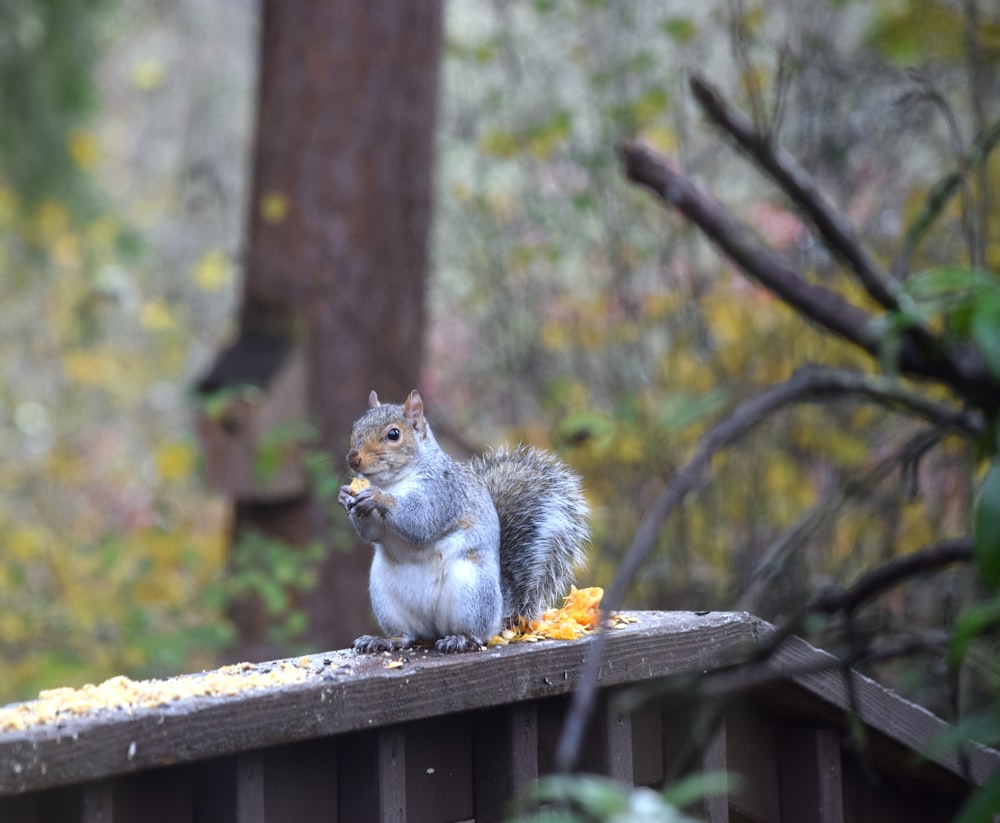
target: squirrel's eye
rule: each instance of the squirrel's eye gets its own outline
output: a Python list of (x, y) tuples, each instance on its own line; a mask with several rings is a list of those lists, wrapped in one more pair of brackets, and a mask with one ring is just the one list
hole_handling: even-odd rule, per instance
[(401, 434), (399, 428), (393, 427), (387, 432), (386, 436), (389, 441), (399, 441)]

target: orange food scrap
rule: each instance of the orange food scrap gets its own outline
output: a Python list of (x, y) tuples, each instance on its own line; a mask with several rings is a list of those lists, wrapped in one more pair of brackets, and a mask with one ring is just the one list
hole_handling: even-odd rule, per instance
[(202, 697), (225, 697), (256, 689), (276, 688), (306, 681), (311, 676), (310, 657), (258, 665), (246, 662), (229, 665), (213, 671), (161, 680), (133, 680), (124, 676), (116, 676), (98, 685), (88, 684), (78, 689), (65, 687), (41, 691), (37, 700), (12, 705), (0, 708), (0, 732), (17, 731), (44, 724), (58, 723), (104, 710), (119, 710), (130, 714), (136, 710), (163, 707), (177, 701)]
[(366, 488), (370, 485), (370, 481), (363, 477), (355, 477), (351, 482), (349, 488), (352, 495), (356, 495), (362, 490)]
[(543, 639), (574, 640), (585, 636), (597, 629), (602, 618), (600, 604), (605, 591), (599, 587), (592, 587), (581, 589), (571, 588), (570, 594), (565, 598), (562, 608), (548, 610), (539, 619), (531, 621), (521, 618), (518, 623), (490, 640), (489, 645), (506, 645), (511, 642), (536, 642)]

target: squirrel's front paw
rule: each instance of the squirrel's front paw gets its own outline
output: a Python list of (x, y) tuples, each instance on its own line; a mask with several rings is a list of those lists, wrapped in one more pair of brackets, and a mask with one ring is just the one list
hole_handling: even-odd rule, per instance
[(436, 650), (447, 653), (460, 653), (478, 651), (485, 645), (480, 639), (472, 635), (466, 635), (451, 635), (438, 639), (435, 643)]
[(353, 507), (356, 501), (354, 494), (349, 485), (342, 485), (338, 495), (338, 501), (343, 508), (349, 512)]
[(369, 486), (354, 494), (350, 509), (354, 513), (361, 516), (366, 516), (376, 511), (380, 516), (383, 512), (385, 495), (377, 489)]
[(370, 635), (364, 635), (359, 637), (353, 642), (352, 647), (356, 652), (370, 654), (400, 650), (410, 648), (413, 644), (413, 639), (405, 635), (397, 637), (387, 638)]

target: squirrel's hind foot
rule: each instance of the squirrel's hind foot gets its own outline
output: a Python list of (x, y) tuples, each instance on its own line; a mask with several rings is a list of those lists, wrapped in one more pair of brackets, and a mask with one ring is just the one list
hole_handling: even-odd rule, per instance
[(446, 653), (460, 653), (478, 651), (485, 645), (482, 640), (472, 635), (466, 635), (451, 635), (438, 639), (435, 643), (435, 647), (438, 651)]
[(401, 650), (413, 647), (414, 639), (406, 635), (388, 638), (369, 635), (364, 635), (357, 638), (352, 644), (353, 650), (360, 653), (373, 654)]

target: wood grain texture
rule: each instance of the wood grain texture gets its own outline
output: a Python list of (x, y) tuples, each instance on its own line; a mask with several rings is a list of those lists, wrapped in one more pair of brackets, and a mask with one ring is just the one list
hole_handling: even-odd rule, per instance
[[(566, 696), (576, 685), (593, 643), (586, 641), (510, 645), (476, 654), (454, 656), (413, 650), (386, 656), (358, 656), (348, 650), (312, 655), (308, 680), (294, 685), (249, 691), (228, 697), (193, 697), (157, 709), (103, 710), (89, 716), (0, 735), (0, 797), (250, 751), (338, 735), (336, 751), (369, 772), (357, 744), (374, 735), (370, 765), (387, 773), (407, 775), (407, 737), (400, 725), (440, 717), (444, 723), (459, 722), (461, 713), (496, 707), (534, 705), (538, 713), (498, 716), (510, 729), (503, 773), (504, 789), (528, 778), (516, 768), (528, 762), (515, 754), (526, 745), (537, 748), (537, 768), (544, 772), (546, 750), (540, 743), (550, 697)], [(634, 684), (683, 672), (698, 673), (743, 659), (771, 627), (744, 613), (641, 612), (638, 623), (612, 631), (600, 673), (601, 687)], [(940, 719), (855, 674), (862, 718), (875, 733), (912, 750), (946, 727)], [(848, 702), (842, 674), (832, 671), (792, 677), (796, 690), (815, 703), (809, 710), (812, 718), (842, 717)], [(796, 639), (771, 661), (776, 671), (795, 671), (831, 658)], [(605, 708), (604, 729), (623, 757), (635, 746), (628, 721)], [(1000, 766), (1000, 754), (983, 748), (972, 753), (972, 771), (979, 782)], [(961, 775), (959, 764), (942, 757), (938, 764), (951, 775)], [(384, 812), (401, 806), (404, 797), (381, 797)], [(365, 787), (351, 779), (339, 789), (357, 793)], [(468, 727), (469, 747), (475, 748), (479, 727)], [(406, 792), (406, 781), (393, 781), (397, 791)], [(260, 805), (252, 791), (242, 799)], [(398, 668), (385, 668), (390, 660), (403, 663)], [(423, 758), (419, 747), (409, 754)]]
[[(865, 725), (902, 748), (920, 752), (927, 744), (949, 728), (948, 724), (926, 709), (908, 701), (870, 679), (851, 671), (850, 687), (844, 674), (834, 668), (835, 658), (798, 638), (792, 636), (771, 659), (770, 665), (775, 671), (800, 670), (811, 665), (820, 666), (824, 660), (831, 664), (831, 670), (795, 676), (794, 683), (823, 702), (831, 719), (842, 717), (851, 707), (849, 688), (854, 688), (858, 712)], [(972, 780), (979, 785), (1000, 769), (1000, 755), (994, 750), (976, 746), (968, 750), (968, 766)], [(956, 755), (944, 753), (929, 758), (955, 775), (964, 776), (963, 766)]]
[[(524, 643), (457, 656), (420, 651), (396, 652), (390, 659), (404, 662), (400, 668), (387, 669), (388, 656), (363, 657), (346, 650), (311, 656), (313, 675), (305, 683), (225, 697), (195, 697), (159, 708), (97, 712), (92, 716), (0, 735), (0, 796), (19, 792), (357, 730), (372, 729), (412, 720), (568, 693), (574, 686), (591, 641)], [(600, 680), (602, 685), (636, 682), (684, 670), (700, 670), (734, 660), (750, 647), (763, 624), (743, 613), (708, 614), (644, 612), (638, 623), (614, 632)]]

